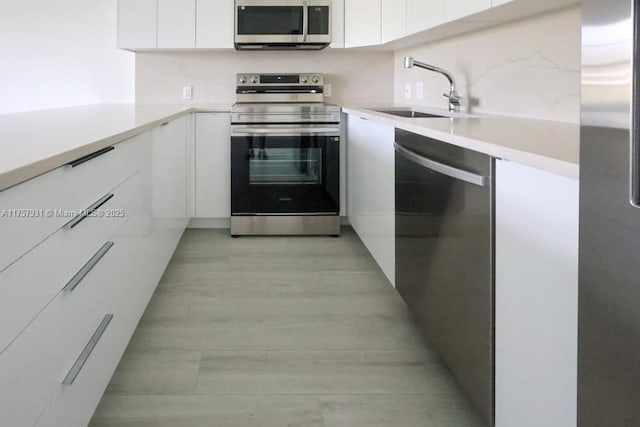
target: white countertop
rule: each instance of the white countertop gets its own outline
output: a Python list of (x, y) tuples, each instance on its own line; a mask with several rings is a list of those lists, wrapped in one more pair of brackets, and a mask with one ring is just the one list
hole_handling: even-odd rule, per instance
[[(81, 157), (150, 129), (164, 122), (192, 112), (229, 112), (232, 105), (224, 104), (181, 105), (165, 104), (144, 105), (136, 104), (100, 104), (4, 115), (0, 115), (0, 191), (52, 170)], [(572, 178), (579, 179), (579, 126), (574, 124), (499, 116), (409, 119), (373, 111), (369, 107), (343, 106), (345, 112), (389, 124), (395, 127), (501, 158)], [(430, 111), (423, 108), (419, 111)]]
[(195, 111), (230, 112), (231, 105), (206, 104), (189, 106), (164, 104), (149, 105), (131, 104), (100, 104), (4, 115), (0, 115), (0, 191), (52, 170), (78, 158), (124, 140), (158, 125), (164, 122)]
[[(574, 179), (579, 179), (580, 126), (576, 124), (503, 116), (483, 115), (475, 117), (437, 118), (405, 118), (373, 111), (372, 108), (383, 109), (383, 107), (342, 106), (344, 112), (391, 125), (404, 130), (480, 152), (499, 158), (512, 161)], [(442, 111), (425, 108), (416, 108), (416, 111), (442, 113)]]

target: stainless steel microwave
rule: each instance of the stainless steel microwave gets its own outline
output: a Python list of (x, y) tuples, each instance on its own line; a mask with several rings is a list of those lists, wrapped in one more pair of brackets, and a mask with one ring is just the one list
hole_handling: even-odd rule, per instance
[(323, 49), (331, 43), (331, 0), (235, 0), (235, 49), (254, 50), (272, 49), (277, 50), (300, 49), (314, 50)]

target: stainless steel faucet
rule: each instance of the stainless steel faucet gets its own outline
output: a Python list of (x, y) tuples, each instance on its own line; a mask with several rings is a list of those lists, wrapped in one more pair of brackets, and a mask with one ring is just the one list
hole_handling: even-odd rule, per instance
[(439, 73), (446, 77), (450, 84), (450, 90), (449, 94), (444, 94), (442, 95), (449, 99), (449, 111), (454, 112), (459, 112), (462, 98), (458, 93), (455, 79), (451, 73), (441, 68), (415, 60), (413, 57), (404, 57), (404, 68), (410, 68), (417, 67)]

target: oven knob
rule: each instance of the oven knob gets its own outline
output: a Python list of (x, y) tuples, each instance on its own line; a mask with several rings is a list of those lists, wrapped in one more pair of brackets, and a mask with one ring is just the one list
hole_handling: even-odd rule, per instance
[(258, 83), (258, 79), (257, 76), (251, 76), (251, 79), (250, 80), (252, 84), (254, 84)]
[(308, 82), (308, 78), (306, 76), (302, 76), (301, 79), (301, 83), (306, 84)]
[(317, 84), (319, 81), (319, 77), (317, 76), (313, 76), (312, 78), (312, 82), (315, 84)]
[(239, 81), (241, 84), (245, 84), (247, 81), (247, 77), (243, 75), (239, 77)]

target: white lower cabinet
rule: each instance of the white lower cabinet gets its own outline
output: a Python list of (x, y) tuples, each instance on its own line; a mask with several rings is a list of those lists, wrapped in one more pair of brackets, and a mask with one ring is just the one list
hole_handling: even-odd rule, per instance
[[(138, 212), (141, 202), (141, 179), (138, 173), (110, 192), (110, 197), (97, 213), (101, 216), (89, 216), (73, 228), (65, 227), (59, 230), (52, 236), (40, 244), (0, 274), (0, 288), (4, 294), (0, 304), (0, 355), (7, 347), (29, 324), (46, 305), (50, 303), (61, 290), (78, 278), (77, 274), (86, 266), (91, 266), (105, 241), (131, 217)], [(33, 268), (41, 265), (45, 268)]]
[(0, 192), (0, 271), (50, 236), (71, 220), (76, 212), (90, 207), (116, 187), (137, 172), (142, 155), (137, 136), (98, 151), (89, 148), (75, 161), (18, 185)]
[[(55, 395), (38, 422), (39, 426), (84, 426), (88, 424), (117, 365), (154, 290), (163, 269), (149, 268), (153, 264), (154, 244), (160, 243), (153, 235), (142, 232), (140, 227), (144, 214), (140, 214), (128, 221), (112, 240), (114, 245), (103, 265), (104, 274), (97, 270), (90, 286), (107, 288), (111, 291), (105, 295), (99, 309), (93, 310), (93, 319), (85, 323), (94, 325), (93, 334), (106, 316), (113, 316), (98, 339), (95, 347), (71, 384), (64, 383), (57, 386)], [(75, 362), (85, 348), (84, 346), (70, 360)], [(59, 375), (66, 375), (68, 371), (66, 365)]]
[[(89, 407), (79, 400), (71, 413), (82, 411), (90, 415), (82, 419), (54, 420), (47, 417), (43, 425), (59, 427), (86, 425), (97, 404), (126, 344), (116, 347), (111, 339), (114, 324), (110, 324), (105, 334), (99, 341), (93, 353), (89, 354), (84, 365), (80, 366), (87, 355), (83, 353), (104, 317), (114, 312), (113, 301), (123, 268), (121, 260), (127, 256), (126, 248), (120, 248), (116, 233), (102, 244), (113, 244), (109, 249), (75, 288), (62, 291), (58, 295), (0, 357), (0, 376), (2, 395), (0, 406), (4, 422), (11, 426), (33, 426), (55, 396), (64, 393), (70, 393), (75, 383), (71, 374), (81, 368), (76, 378), (85, 378), (99, 388), (90, 395), (82, 395), (83, 400), (93, 399), (96, 403)], [(96, 356), (105, 351), (119, 354), (107, 362), (100, 363), (104, 375), (87, 378), (84, 368), (96, 363)]]
[(395, 153), (394, 149), (395, 129), (390, 126), (349, 114), (347, 125), (347, 211), (350, 223), (391, 283), (395, 286)]
[(188, 219), (189, 202), (188, 187), (189, 182), (188, 169), (188, 144), (189, 116), (184, 116), (160, 126), (152, 130), (152, 136), (153, 140), (151, 156), (152, 190), (151, 188), (152, 214), (154, 219), (159, 220), (159, 224), (170, 228), (183, 229)]
[[(0, 284), (5, 292), (1, 302), (0, 365), (0, 424), (15, 427), (39, 425), (49, 427), (71, 427), (87, 425), (176, 247), (188, 220), (188, 146), (191, 116), (183, 116), (127, 142), (135, 144), (138, 155), (121, 159), (123, 163), (135, 162), (139, 170), (111, 192), (115, 195), (101, 208), (103, 212), (114, 212), (115, 217), (87, 217), (73, 229), (62, 228), (0, 274)], [(101, 172), (99, 161), (89, 161), (83, 166), (88, 174)], [(111, 164), (113, 171), (128, 171), (119, 161)], [(83, 184), (91, 188), (92, 182), (87, 179)], [(11, 190), (19, 192), (22, 183)]]
[(578, 181), (499, 159), (496, 163), (496, 259), (495, 297), (495, 427), (576, 426), (577, 366), (578, 241)]
[(195, 218), (230, 218), (230, 113), (196, 113), (195, 118), (195, 150), (194, 154), (195, 188)]

